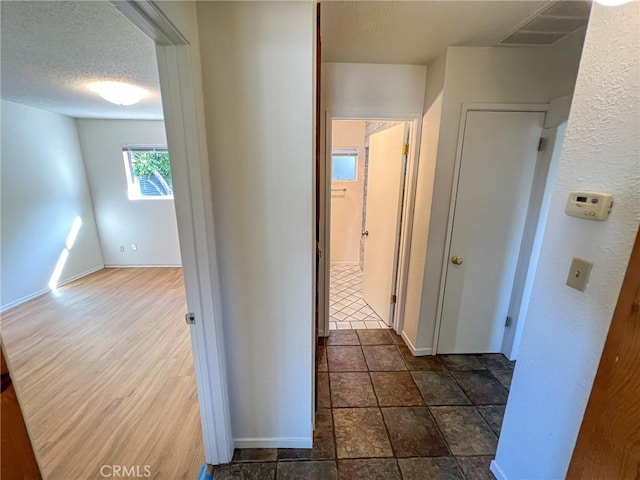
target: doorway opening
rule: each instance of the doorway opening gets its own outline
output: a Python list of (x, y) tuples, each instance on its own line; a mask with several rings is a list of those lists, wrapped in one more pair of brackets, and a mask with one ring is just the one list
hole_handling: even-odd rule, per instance
[(328, 316), (329, 330), (370, 329), (393, 328), (398, 296), (400, 250), (402, 245), (402, 224), (405, 210), (408, 166), (410, 161), (409, 146), (412, 130), (411, 122), (396, 120), (331, 118), (328, 137), (327, 154), (326, 209), (329, 263)]
[[(117, 467), (136, 465), (146, 475), (172, 478), (197, 476), (203, 464), (229, 461), (232, 452), (224, 375), (219, 377), (221, 358), (215, 263), (210, 259), (213, 243), (206, 152), (200, 130), (191, 126), (201, 122), (195, 99), (191, 46), (158, 6), (149, 2), (98, 2), (89, 4), (24, 2), (3, 8), (3, 49), (10, 53), (10, 82), (3, 84), (3, 186), (3, 203), (28, 206), (18, 216), (3, 208), (3, 228), (21, 248), (13, 251), (3, 248), (4, 255), (30, 268), (11, 276), (13, 287), (30, 287), (9, 303), (3, 287), (3, 343), (42, 474), (47, 478), (90, 478), (115, 474)], [(145, 92), (138, 105), (92, 92), (93, 79), (107, 77), (142, 84)], [(48, 61), (57, 62), (55, 75), (65, 87), (49, 81)], [(25, 76), (23, 57), (39, 76)], [(27, 95), (15, 85), (31, 77)], [(38, 172), (25, 180), (20, 170)], [(5, 138), (14, 144), (5, 156)], [(78, 28), (77, 18), (84, 18), (83, 28)], [(12, 271), (3, 268), (3, 281)], [(7, 178), (14, 188), (4, 189)], [(36, 263), (32, 252), (40, 252)]]
[[(196, 478), (205, 461), (205, 456), (190, 331), (182, 319), (188, 307), (183, 278), (180, 241), (174, 201), (173, 174), (181, 172), (168, 148), (155, 43), (110, 3), (104, 0), (80, 5), (73, 2), (22, 2), (3, 5), (2, 48), (8, 55), (2, 107), (3, 118), (3, 203), (26, 206), (17, 217), (9, 208), (1, 212), (7, 243), (2, 252), (3, 274), (3, 291), (2, 340), (43, 478), (53, 479), (110, 476), (115, 465), (137, 465), (147, 476)], [(27, 65), (39, 75), (25, 75)], [(48, 61), (57, 63), (52, 77)]]

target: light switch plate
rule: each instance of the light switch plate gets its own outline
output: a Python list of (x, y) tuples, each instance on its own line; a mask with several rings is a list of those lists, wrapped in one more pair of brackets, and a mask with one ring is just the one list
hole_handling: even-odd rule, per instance
[(591, 270), (593, 266), (592, 263), (580, 258), (574, 257), (572, 261), (566, 283), (567, 285), (580, 291), (584, 291), (588, 282)]

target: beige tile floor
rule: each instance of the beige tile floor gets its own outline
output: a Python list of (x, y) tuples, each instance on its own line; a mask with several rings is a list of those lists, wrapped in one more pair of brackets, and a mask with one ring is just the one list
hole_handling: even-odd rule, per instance
[(330, 274), (330, 330), (371, 329), (389, 328), (369, 305), (362, 299), (362, 289), (363, 273), (358, 265), (331, 265)]

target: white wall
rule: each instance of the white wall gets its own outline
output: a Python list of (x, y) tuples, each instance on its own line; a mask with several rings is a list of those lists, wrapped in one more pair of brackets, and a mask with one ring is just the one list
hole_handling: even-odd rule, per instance
[[(325, 125), (327, 112), (333, 116), (340, 117), (370, 119), (409, 119), (422, 117), (425, 95), (425, 87), (427, 76), (427, 66), (413, 65), (359, 64), (348, 63), (323, 63), (321, 67), (321, 107), (320, 138), (325, 140)], [(324, 268), (328, 260), (324, 255), (319, 270), (322, 288), (318, 290), (320, 298), (324, 299), (328, 289), (329, 277)], [(325, 209), (321, 209), (320, 249), (326, 251), (325, 245), (330, 241), (323, 226), (326, 220), (322, 216)], [(329, 306), (321, 302), (319, 312), (320, 318), (327, 320), (325, 325), (320, 325), (320, 332), (328, 335), (328, 318), (325, 314), (324, 308)], [(325, 176), (330, 174), (323, 163), (320, 174), (320, 188), (324, 186)], [(326, 144), (322, 141), (320, 147), (320, 159), (327, 159), (325, 150)], [(321, 193), (321, 204), (325, 203), (324, 197)]]
[[(558, 171), (526, 324), (502, 429), (494, 469), (499, 478), (511, 479), (534, 478), (549, 479), (564, 478), (566, 473), (593, 382), (640, 218), (640, 93), (639, 38), (640, 12), (636, 3), (610, 9), (594, 3), (563, 150)], [(604, 222), (587, 221), (567, 216), (563, 212), (567, 196), (574, 189), (602, 190), (613, 193), (615, 204), (609, 219)], [(573, 255), (592, 261), (594, 265), (586, 292), (575, 291), (564, 284)]]
[(200, 2), (197, 9), (202, 61), (205, 108), (224, 322), (232, 428), (236, 447), (311, 447), (312, 437), (313, 401), (312, 395), (313, 355), (313, 298), (314, 226), (313, 213), (314, 91), (314, 43), (315, 5), (309, 2)]
[(325, 110), (336, 116), (346, 116), (360, 118), (408, 118), (421, 116), (424, 97), (424, 90), (427, 66), (403, 65), (335, 63), (322, 63), (322, 92)]
[[(433, 332), (421, 320), (421, 302), (430, 295), (437, 299), (437, 288), (424, 283), (424, 276), (433, 190), (442, 112), (446, 55), (443, 54), (429, 65), (425, 93), (425, 114), (423, 118), (417, 177), (415, 203), (408, 272), (403, 325), (403, 337), (414, 354), (427, 354), (432, 353), (430, 342)], [(419, 351), (417, 345), (422, 346)]]
[(331, 246), (330, 251), (331, 263), (352, 264), (359, 264), (360, 254), (360, 241), (362, 225), (364, 179), (365, 171), (365, 121), (339, 121), (332, 121), (332, 147), (337, 148), (356, 148), (358, 152), (358, 159), (356, 181), (348, 182), (332, 181), (331, 189), (345, 189), (346, 191), (332, 191), (331, 196)]
[[(456, 152), (461, 109), (463, 103), (546, 103), (560, 94), (570, 87), (575, 76), (575, 69), (569, 68), (563, 70), (565, 76), (550, 74), (550, 68), (556, 65), (560, 57), (565, 59), (574, 58), (573, 63), (577, 64), (580, 54), (580, 44), (572, 37), (550, 49), (530, 48), (465, 47), (451, 47), (447, 48), (440, 129), (428, 231), (428, 243), (423, 280), (423, 294), (419, 311), (419, 336), (410, 339), (420, 351), (429, 351), (433, 346), (437, 309), (438, 293), (441, 277)], [(418, 184), (418, 190), (425, 185)], [(416, 255), (423, 254), (419, 250)]]
[[(189, 44), (184, 46), (156, 46), (158, 59), (167, 137), (172, 163), (176, 213), (180, 240), (188, 309), (197, 315), (197, 322), (190, 328), (203, 434), (206, 462), (212, 464), (225, 463), (231, 460), (234, 450), (229, 414), (225, 344), (217, 262), (213, 207), (210, 181), (201, 60), (196, 5), (194, 1), (163, 1), (155, 5), (177, 29)], [(187, 72), (190, 81), (177, 84), (171, 64), (174, 60), (179, 72)]]
[[(174, 201), (171, 199), (154, 199), (132, 200), (128, 198), (127, 183), (122, 148), (129, 145), (156, 146), (166, 146), (166, 136), (163, 121), (107, 120), (78, 119), (77, 124), (88, 178), (96, 214), (96, 218), (105, 264), (109, 266), (130, 266), (181, 265)], [(125, 245), (125, 253), (120, 252), (120, 245)], [(132, 250), (131, 244), (137, 244), (137, 251)]]
[(1, 300), (2, 310), (45, 292), (76, 216), (82, 218), (82, 226), (59, 278), (62, 283), (102, 267), (103, 263), (78, 137), (75, 121), (69, 117), (9, 102), (1, 101), (1, 175)]

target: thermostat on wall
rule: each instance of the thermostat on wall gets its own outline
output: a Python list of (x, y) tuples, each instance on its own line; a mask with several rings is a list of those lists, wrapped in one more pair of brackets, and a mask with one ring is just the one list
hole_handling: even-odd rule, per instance
[(567, 201), (565, 212), (568, 215), (591, 220), (606, 220), (610, 214), (613, 203), (613, 195), (608, 193), (585, 191), (579, 191), (575, 192), (571, 192)]

